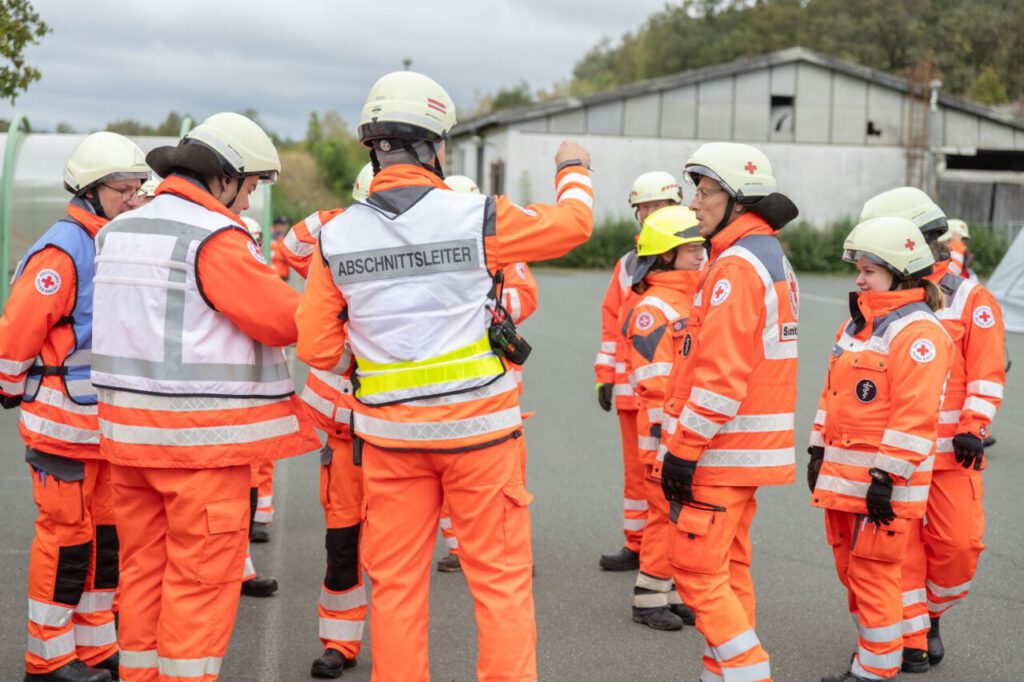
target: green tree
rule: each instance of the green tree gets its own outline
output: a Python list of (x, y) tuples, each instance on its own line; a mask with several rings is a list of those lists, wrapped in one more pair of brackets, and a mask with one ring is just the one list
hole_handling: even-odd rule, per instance
[(0, 69), (0, 98), (8, 100), (13, 104), (20, 93), (25, 91), (31, 83), (38, 81), (41, 77), (39, 70), (26, 64), (24, 58), (24, 51), (27, 46), (38, 43), (52, 29), (42, 21), (29, 0), (0, 0), (0, 56), (4, 62)]
[(1006, 104), (1010, 102), (1006, 90), (993, 66), (987, 66), (978, 76), (971, 85), (967, 92), (967, 97), (972, 100), (990, 106), (994, 106)]
[(113, 121), (107, 124), (106, 130), (129, 136), (158, 136), (177, 137), (180, 132), (182, 121), (191, 115), (171, 111), (160, 124), (153, 125), (147, 124), (134, 119), (125, 119)]
[(342, 196), (349, 196), (353, 184), (358, 173), (368, 160), (368, 154), (357, 138), (349, 129), (345, 121), (335, 111), (327, 111), (322, 116), (315, 112), (311, 113), (307, 128), (305, 148), (312, 155), (325, 182), (335, 195)]

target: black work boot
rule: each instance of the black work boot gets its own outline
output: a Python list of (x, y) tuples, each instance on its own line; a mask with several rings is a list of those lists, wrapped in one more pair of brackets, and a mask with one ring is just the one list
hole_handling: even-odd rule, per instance
[(924, 650), (905, 648), (903, 651), (903, 658), (900, 671), (908, 673), (923, 673), (928, 672), (930, 668), (928, 652)]
[(437, 562), (437, 570), (440, 572), (451, 573), (462, 572), (460, 560), (458, 554), (449, 553)]
[(656, 630), (665, 631), (674, 631), (681, 630), (684, 626), (682, 619), (670, 610), (667, 606), (652, 608), (644, 608), (632, 607), (633, 612), (632, 616), (633, 622), (641, 624)]
[(93, 667), (109, 671), (111, 675), (111, 680), (119, 680), (119, 653), (114, 653), (113, 655), (102, 661), (95, 664)]
[(356, 659), (347, 659), (342, 653), (335, 649), (327, 648), (322, 655), (315, 660), (311, 666), (310, 675), (315, 678), (333, 679), (342, 677), (344, 670), (356, 666)]
[(601, 556), (599, 562), (601, 569), (609, 571), (626, 571), (639, 569), (639, 554), (624, 546), (620, 551), (614, 554), (606, 554)]
[(258, 575), (241, 583), (241, 591), (242, 595), (254, 597), (268, 597), (274, 594), (278, 589), (278, 583), (275, 578), (269, 577), (263, 577)]
[(821, 678), (821, 682), (870, 682), (870, 681), (850, 671), (847, 672), (839, 674), (829, 675)]
[(80, 660), (76, 659), (49, 673), (37, 674), (25, 673), (24, 682), (110, 682), (112, 678), (109, 670), (88, 667)]
[(253, 522), (250, 534), (250, 540), (255, 543), (267, 543), (269, 540), (269, 533), (268, 524), (260, 522)]
[(696, 618), (694, 611), (684, 604), (680, 603), (678, 604), (669, 604), (669, 609), (682, 620), (685, 625), (695, 626)]
[(931, 618), (930, 621), (931, 626), (927, 635), (928, 649), (928, 660), (931, 665), (936, 665), (943, 660), (945, 653), (944, 646), (940, 634), (939, 618)]

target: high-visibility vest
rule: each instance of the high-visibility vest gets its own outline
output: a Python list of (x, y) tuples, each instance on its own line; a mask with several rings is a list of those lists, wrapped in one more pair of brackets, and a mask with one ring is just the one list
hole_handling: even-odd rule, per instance
[(255, 342), (207, 302), (197, 280), (196, 257), (202, 242), (223, 229), (241, 229), (219, 214), (173, 194), (162, 194), (145, 206), (116, 218), (97, 234), (98, 247), (94, 310), (96, 333), (93, 346), (92, 381), (97, 387), (158, 396), (207, 396), (219, 398), (282, 398), (294, 393), (283, 350)]
[(320, 236), (322, 254), (347, 304), (349, 343), (355, 359), (353, 432), (381, 448), (431, 451), (465, 451), (516, 436), (521, 423), (515, 379), (491, 348), (487, 333), (491, 318), (493, 280), (484, 258), (484, 232), (493, 227), (494, 198), (435, 190), (431, 187), (409, 186), (374, 193), (366, 202), (356, 203), (324, 226)]
[(48, 247), (55, 247), (66, 253), (74, 263), (76, 271), (76, 296), (75, 305), (69, 319), (61, 321), (71, 325), (74, 332), (75, 344), (57, 365), (45, 365), (41, 357), (37, 357), (26, 378), (23, 402), (32, 403), (39, 393), (43, 375), (55, 375), (60, 377), (67, 397), (77, 405), (96, 405), (96, 392), (90, 381), (90, 369), (92, 338), (93, 292), (95, 247), (93, 238), (83, 226), (68, 216), (56, 223), (30, 247), (19, 265), (15, 278), (20, 277), (25, 264), (38, 252)]

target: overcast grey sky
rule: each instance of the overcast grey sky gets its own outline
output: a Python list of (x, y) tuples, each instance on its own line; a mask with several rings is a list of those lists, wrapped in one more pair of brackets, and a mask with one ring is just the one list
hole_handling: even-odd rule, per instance
[(664, 7), (665, 0), (351, 0), (180, 0), (168, 2), (34, 0), (34, 5), (54, 31), (27, 52), (27, 60), (44, 74), (15, 104), (0, 103), (0, 118), (10, 118), (15, 109), (28, 115), (34, 127), (51, 129), (61, 120), (82, 131), (102, 128), (110, 120), (130, 118), (156, 124), (171, 110), (192, 113), (198, 120), (222, 110), (257, 109), (267, 127), (287, 137), (302, 138), (309, 112), (335, 109), (351, 124), (357, 119), (364, 95), (377, 77), (401, 67), (403, 57), (413, 58), (413, 68), (439, 80), (463, 109), (473, 106), (480, 95), (525, 80), (536, 89), (570, 77), (574, 62), (604, 36), (615, 37), (642, 24), (648, 15)]

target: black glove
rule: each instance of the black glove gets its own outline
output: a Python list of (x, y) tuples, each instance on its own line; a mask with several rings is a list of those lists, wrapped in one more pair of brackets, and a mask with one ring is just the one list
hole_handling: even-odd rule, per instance
[(982, 440), (973, 434), (969, 433), (957, 434), (953, 439), (953, 445), (956, 461), (962, 465), (965, 469), (972, 468), (977, 471), (982, 469), (984, 454), (984, 445)]
[(605, 412), (611, 411), (613, 399), (613, 384), (601, 383), (597, 385), (597, 398), (600, 406)]
[(664, 459), (662, 471), (662, 489), (666, 499), (670, 502), (683, 503), (692, 501), (693, 497), (692, 489), (693, 479), (698, 462), (678, 458), (668, 452)]
[(0, 396), (0, 406), (4, 409), (13, 409), (19, 406), (22, 402), (22, 395), (16, 396)]
[(873, 467), (869, 472), (872, 479), (866, 495), (866, 500), (868, 516), (871, 521), (879, 525), (887, 525), (896, 518), (891, 502), (893, 488), (891, 474)]
[(824, 454), (824, 448), (820, 446), (809, 446), (807, 451), (810, 456), (807, 466), (807, 481), (810, 492), (813, 493), (815, 488), (819, 473), (823, 462)]

